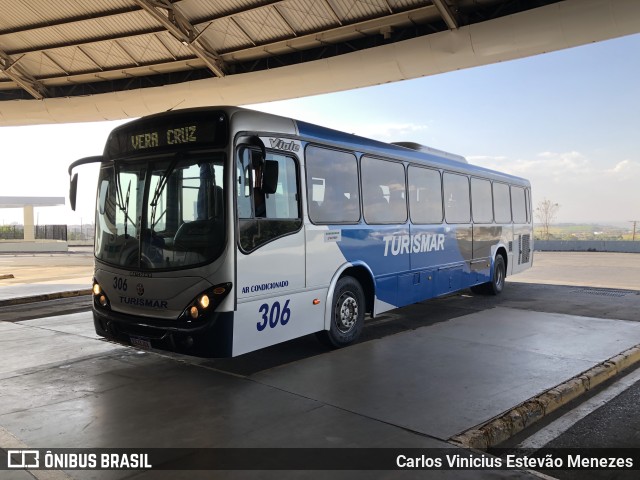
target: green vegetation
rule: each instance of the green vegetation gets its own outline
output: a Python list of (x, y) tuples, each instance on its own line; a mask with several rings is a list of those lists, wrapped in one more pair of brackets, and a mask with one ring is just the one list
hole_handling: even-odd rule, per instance
[(0, 239), (4, 240), (8, 240), (23, 239), (24, 235), (23, 227), (15, 225), (7, 225), (5, 226), (0, 226)]
[[(549, 240), (595, 240), (610, 241), (614, 240), (623, 241), (632, 241), (632, 229), (628, 227), (597, 224), (555, 224), (549, 226)], [(543, 227), (536, 225), (534, 229), (535, 239), (542, 240), (546, 237)], [(640, 241), (640, 232), (636, 232), (636, 241)]]

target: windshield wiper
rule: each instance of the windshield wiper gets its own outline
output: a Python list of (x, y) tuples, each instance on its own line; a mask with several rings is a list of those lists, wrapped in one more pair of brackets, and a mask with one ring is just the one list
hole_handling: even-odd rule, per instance
[(116, 163), (114, 161), (114, 173), (116, 188), (117, 196), (116, 201), (117, 205), (124, 214), (125, 219), (124, 224), (124, 229), (125, 239), (129, 238), (128, 237), (128, 220), (135, 228), (136, 224), (130, 217), (128, 213), (129, 201), (130, 197), (131, 185), (131, 179), (129, 182), (125, 200), (123, 197), (119, 175), (119, 170)]
[[(181, 157), (182, 156), (176, 155), (172, 160), (167, 169), (163, 174), (156, 186), (152, 200), (150, 203), (152, 207), (150, 227), (153, 232), (156, 225), (155, 218), (158, 201), (168, 181), (168, 179), (172, 173)], [(164, 214), (164, 211), (158, 220), (158, 223)]]

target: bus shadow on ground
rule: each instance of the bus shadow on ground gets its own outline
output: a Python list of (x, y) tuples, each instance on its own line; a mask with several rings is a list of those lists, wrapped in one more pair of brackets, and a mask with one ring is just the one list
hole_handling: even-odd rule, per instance
[[(504, 291), (498, 296), (477, 295), (467, 290), (443, 297), (422, 302), (388, 312), (373, 319), (367, 319), (359, 343), (382, 339), (389, 336), (447, 321), (461, 316), (491, 309), (499, 306), (541, 312), (620, 320), (639, 321), (637, 313), (640, 309), (640, 291), (560, 285), (508, 282)], [(208, 359), (197, 362), (202, 366), (242, 376), (250, 376), (263, 371), (315, 356), (330, 353), (331, 349), (319, 341), (314, 334), (303, 337), (233, 358), (221, 359)]]

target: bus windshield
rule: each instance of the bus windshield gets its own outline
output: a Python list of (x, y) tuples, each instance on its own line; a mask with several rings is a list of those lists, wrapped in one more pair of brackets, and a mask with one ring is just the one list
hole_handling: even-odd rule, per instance
[(219, 256), (225, 244), (224, 201), (223, 181), (224, 175), (224, 159), (222, 154), (196, 156), (179, 153), (172, 155), (163, 155), (141, 161), (117, 161), (102, 165), (99, 177), (97, 199), (95, 256), (99, 259), (115, 266), (147, 271), (183, 268), (209, 263)]

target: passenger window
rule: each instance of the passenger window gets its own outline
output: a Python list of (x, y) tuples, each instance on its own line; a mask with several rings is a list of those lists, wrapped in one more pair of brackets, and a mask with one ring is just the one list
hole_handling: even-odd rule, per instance
[(494, 210), (496, 223), (511, 223), (511, 204), (509, 186), (505, 184), (494, 182), (493, 185)]
[(443, 218), (442, 203), (442, 190), (440, 172), (436, 170), (410, 166), (408, 170), (409, 189), (410, 211), (412, 222), (418, 224), (434, 224), (441, 223)]
[(237, 164), (237, 207), (240, 235), (240, 246), (244, 251), (249, 252), (279, 237), (298, 231), (302, 224), (299, 206), (297, 164), (293, 158), (278, 154), (267, 152), (266, 160), (262, 161), (255, 151), (244, 147), (239, 153)]
[(357, 161), (355, 155), (345, 152), (312, 146), (306, 148), (306, 167), (307, 193), (309, 216), (312, 222), (319, 224), (333, 224), (356, 223), (360, 220), (360, 202), (359, 197)]
[(472, 208), (473, 220), (476, 223), (493, 223), (493, 207), (491, 183), (487, 180), (472, 178), (471, 183)]
[(407, 219), (405, 173), (403, 164), (364, 156), (361, 161), (361, 167), (364, 213), (365, 221), (370, 224), (405, 223)]
[(445, 206), (445, 216), (447, 223), (470, 223), (470, 211), (469, 182), (468, 177), (459, 174), (445, 173), (443, 181)]
[(525, 194), (525, 189), (520, 187), (511, 187), (511, 197), (512, 203), (513, 219), (514, 223), (527, 223), (526, 205)]

